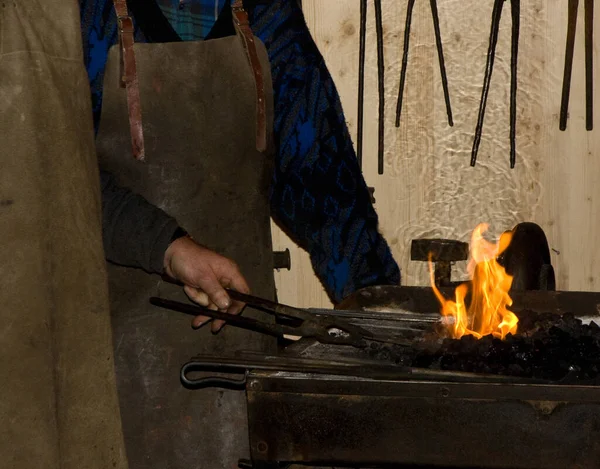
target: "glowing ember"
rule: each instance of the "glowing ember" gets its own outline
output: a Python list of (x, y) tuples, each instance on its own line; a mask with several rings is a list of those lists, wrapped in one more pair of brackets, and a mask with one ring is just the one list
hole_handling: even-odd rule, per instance
[[(455, 289), (455, 301), (445, 299), (434, 283), (434, 276), (433, 265), (430, 259), (429, 265), (431, 285), (441, 305), (442, 315), (453, 317), (453, 321), (447, 321), (452, 337), (459, 338), (465, 335), (472, 335), (478, 338), (491, 334), (503, 340), (508, 333), (516, 334), (518, 319), (516, 315), (507, 309), (513, 304), (509, 292), (513, 279), (497, 261), (497, 257), (503, 253), (509, 245), (512, 237), (512, 232), (507, 232), (502, 235), (497, 243), (491, 243), (484, 239), (483, 235), (488, 229), (488, 224), (480, 224), (474, 230), (471, 238), (468, 271), (471, 276), (471, 280), (460, 285)], [(468, 309), (465, 303), (465, 298), (470, 291), (471, 299)]]

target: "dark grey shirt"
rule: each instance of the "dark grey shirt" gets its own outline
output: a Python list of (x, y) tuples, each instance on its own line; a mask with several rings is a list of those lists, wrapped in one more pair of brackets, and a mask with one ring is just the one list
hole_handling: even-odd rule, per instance
[(138, 267), (152, 273), (162, 273), (164, 254), (178, 227), (176, 220), (138, 195), (133, 193), (129, 190), (118, 186), (113, 176), (104, 171), (100, 171), (102, 199), (102, 220), (103, 240), (106, 258), (111, 262), (121, 265), (132, 267)]

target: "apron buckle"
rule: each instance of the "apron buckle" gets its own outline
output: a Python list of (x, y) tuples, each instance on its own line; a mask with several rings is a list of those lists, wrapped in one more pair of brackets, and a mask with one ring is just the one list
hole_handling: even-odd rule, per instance
[(249, 26), (249, 21), (247, 12), (245, 11), (243, 7), (232, 7), (233, 17), (235, 22), (237, 26)]
[(134, 32), (133, 22), (131, 16), (118, 16), (117, 20), (119, 31), (122, 34), (133, 34)]

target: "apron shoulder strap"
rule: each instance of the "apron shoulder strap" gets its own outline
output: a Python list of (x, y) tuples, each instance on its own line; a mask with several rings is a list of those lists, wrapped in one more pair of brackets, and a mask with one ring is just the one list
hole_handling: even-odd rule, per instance
[(144, 140), (142, 122), (140, 97), (136, 63), (134, 49), (134, 31), (133, 22), (128, 10), (126, 0), (113, 0), (114, 5), (117, 17), (119, 36), (121, 75), (121, 86), (126, 88), (131, 139), (133, 155), (136, 159), (144, 161), (145, 157)]
[(264, 78), (259, 58), (257, 52), (254, 35), (249, 25), (248, 15), (243, 7), (242, 0), (233, 0), (231, 5), (235, 28), (242, 40), (254, 77), (256, 92), (256, 146), (258, 151), (263, 152), (267, 150), (266, 111), (266, 102)]
[[(139, 87), (134, 49), (134, 33), (133, 22), (129, 13), (126, 0), (113, 0), (118, 22), (121, 72), (121, 86), (126, 88), (131, 139), (133, 155), (138, 160), (144, 160), (145, 156)], [(266, 100), (264, 77), (257, 51), (254, 35), (249, 25), (248, 15), (243, 7), (242, 0), (233, 0), (231, 5), (235, 28), (243, 43), (248, 60), (253, 73), (256, 91), (256, 147), (258, 151), (263, 152), (267, 149)]]

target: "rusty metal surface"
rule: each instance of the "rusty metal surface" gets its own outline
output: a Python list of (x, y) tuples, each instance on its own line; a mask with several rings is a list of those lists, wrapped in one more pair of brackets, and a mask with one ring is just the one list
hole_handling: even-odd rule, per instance
[[(287, 372), (279, 371), (248, 372), (247, 393), (251, 454), (256, 467), (287, 463), (331, 467), (396, 467), (558, 469), (571, 468), (598, 468), (600, 459), (600, 394), (599, 387), (540, 384), (453, 382), (431, 376), (416, 380), (403, 379), (387, 380)], [(425, 317), (440, 310), (431, 288), (386, 286), (363, 289), (337, 306), (341, 310), (390, 311), (412, 311)], [(515, 313), (527, 311), (560, 313), (571, 312), (582, 318), (599, 317), (600, 293), (583, 292), (528, 291), (512, 293)], [(352, 349), (299, 341), (286, 348), (285, 355), (317, 359), (348, 359), (356, 352)], [(451, 297), (453, 289), (444, 289), (444, 294)]]
[(382, 467), (388, 464), (412, 464), (454, 467), (550, 469), (579, 468), (596, 468), (600, 459), (600, 394), (596, 388), (564, 386), (422, 382), (380, 381), (335, 377), (319, 377), (286, 373), (258, 373), (249, 375), (247, 391), (251, 450), (253, 459), (258, 462), (284, 462), (337, 465), (341, 464)]

